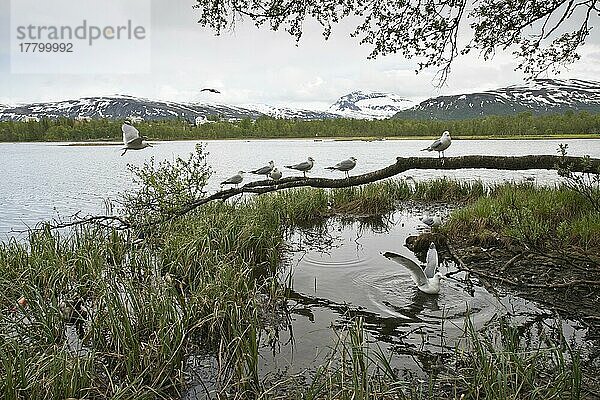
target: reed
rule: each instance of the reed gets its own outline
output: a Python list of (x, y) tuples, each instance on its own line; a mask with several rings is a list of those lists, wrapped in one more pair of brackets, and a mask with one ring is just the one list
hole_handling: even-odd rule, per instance
[(587, 250), (600, 249), (600, 215), (581, 194), (565, 186), (549, 187), (537, 187), (525, 184), (520, 185), (506, 184), (494, 188), (489, 196), (482, 197), (471, 204), (453, 213), (445, 228), (449, 234), (465, 236), (481, 244), (490, 236), (510, 238), (536, 247), (552, 245), (556, 246), (575, 245)]
[[(221, 397), (264, 398), (275, 397), (259, 368), (260, 350), (275, 338), (268, 335), (285, 307), (285, 286), (277, 276), (288, 230), (337, 214), (372, 215), (391, 212), (404, 200), (470, 201), (470, 205), (454, 214), (447, 229), (475, 230), (475, 227), (515, 235), (510, 226), (520, 218), (531, 218), (528, 234), (540, 236), (549, 232), (576, 244), (597, 245), (600, 220), (581, 206), (577, 195), (563, 188), (537, 189), (528, 186), (486, 188), (480, 183), (458, 183), (447, 179), (418, 184), (403, 180), (389, 180), (356, 188), (333, 190), (298, 189), (204, 206), (188, 215), (145, 234), (142, 244), (135, 244), (131, 233), (90, 226), (59, 232), (45, 228), (31, 233), (25, 242), (10, 240), (0, 245), (0, 397), (8, 399), (120, 398), (179, 398), (187, 382), (186, 361), (195, 354), (212, 354), (217, 361), (215, 389)], [(389, 353), (371, 349), (360, 319), (348, 331), (341, 333), (329, 359), (314, 370), (307, 384), (299, 382), (289, 390), (298, 398), (389, 398), (412, 399), (432, 398), (434, 380), (421, 386), (404, 380), (394, 371)], [(498, 398), (516, 389), (507, 380), (523, 373), (519, 394), (534, 392), (544, 364), (563, 356), (564, 365), (551, 364), (558, 372), (555, 393), (546, 384), (543, 395), (578, 393), (577, 357), (564, 357), (565, 352), (545, 350), (532, 358), (513, 345), (496, 354), (486, 338), (471, 334), (469, 348), (457, 349), (458, 355), (480, 367), (459, 369), (460, 379), (452, 382), (461, 393), (488, 393), (487, 398)], [(65, 316), (65, 304), (71, 304), (81, 298), (89, 314), (78, 325)], [(492, 372), (496, 367), (509, 368), (496, 384)], [(29, 306), (12, 310), (20, 296), (26, 297)], [(505, 211), (514, 206), (529, 210), (531, 215)], [(570, 221), (559, 223), (559, 214)], [(293, 378), (284, 377), (287, 386)]]

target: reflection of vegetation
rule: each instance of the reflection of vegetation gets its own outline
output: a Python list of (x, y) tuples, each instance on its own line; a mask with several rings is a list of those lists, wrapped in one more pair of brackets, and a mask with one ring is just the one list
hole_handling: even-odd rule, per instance
[[(260, 117), (253, 123), (247, 119), (237, 122), (226, 122), (222, 121), (194, 126), (183, 120), (148, 121), (135, 124), (143, 134), (154, 140), (250, 138), (267, 138), (362, 137), (389, 137), (438, 136), (443, 130), (449, 130), (455, 138), (476, 136), (493, 137), (508, 137), (558, 135), (596, 134), (600, 133), (600, 114), (591, 114), (586, 112), (576, 113), (571, 113), (537, 116), (527, 113), (509, 116), (489, 116), (475, 119), (446, 121), (442, 120), (418, 120), (392, 119), (371, 121), (367, 120), (335, 119), (312, 121), (295, 120)], [(0, 122), (0, 142), (21, 141), (74, 141), (107, 140), (121, 141), (121, 121), (103, 119), (87, 121), (75, 121), (62, 118), (55, 120), (44, 119), (38, 122), (18, 122), (10, 121)]]
[[(384, 213), (394, 208), (394, 201), (413, 198), (455, 200), (472, 199), (486, 192), (481, 185), (441, 180), (429, 184), (390, 180), (358, 188), (331, 191), (302, 189), (245, 198), (239, 201), (208, 204), (181, 218), (158, 226), (133, 238), (130, 233), (92, 226), (81, 226), (67, 233), (45, 230), (31, 233), (26, 243), (11, 241), (0, 245), (0, 298), (3, 310), (10, 310), (20, 296), (25, 296), (30, 306), (1, 314), (0, 321), (0, 392), (5, 399), (38, 398), (150, 398), (179, 397), (186, 379), (185, 360), (199, 352), (213, 354), (217, 360), (215, 389), (223, 396), (230, 395), (253, 398), (265, 393), (270, 387), (259, 372), (259, 355), (262, 347), (272, 345), (278, 322), (285, 319), (285, 290), (277, 275), (286, 230), (307, 221), (316, 221), (337, 212)], [(338, 359), (317, 369), (308, 386), (294, 386), (298, 397), (350, 398), (354, 392), (361, 394), (362, 398), (384, 396), (392, 392), (405, 397), (427, 396), (427, 386), (404, 382), (390, 366), (388, 355), (369, 354), (365, 347), (366, 340), (360, 324), (338, 346)], [(153, 178), (151, 169), (143, 169), (142, 191), (160, 202), (148, 204), (169, 210), (170, 203), (201, 194), (204, 175), (188, 178), (173, 175), (166, 168), (205, 170), (202, 158), (159, 166), (160, 175)], [(79, 341), (68, 328), (68, 322), (61, 315), (60, 304), (64, 298), (81, 298), (90, 312)], [(477, 372), (465, 369), (453, 385), (467, 394), (476, 380), (470, 374)], [(137, 199), (146, 197), (132, 197), (125, 200), (125, 208), (138, 204)], [(549, 362), (545, 356), (534, 359), (530, 363)], [(180, 182), (191, 182), (193, 192), (185, 185)]]
[[(394, 365), (394, 354), (371, 346), (361, 318), (357, 318), (347, 331), (337, 332), (338, 339), (326, 360), (314, 370), (307, 385), (300, 377), (286, 381), (288, 391), (298, 398), (351, 399), (385, 398), (404, 399), (509, 399), (579, 399), (582, 392), (582, 376), (579, 357), (564, 341), (559, 324), (554, 328), (555, 332), (538, 331), (534, 338), (522, 336), (519, 328), (502, 318), (482, 331), (476, 331), (467, 316), (465, 336), (443, 365), (434, 362), (427, 371), (430, 380), (422, 383), (401, 373)], [(558, 339), (552, 337), (557, 332)]]

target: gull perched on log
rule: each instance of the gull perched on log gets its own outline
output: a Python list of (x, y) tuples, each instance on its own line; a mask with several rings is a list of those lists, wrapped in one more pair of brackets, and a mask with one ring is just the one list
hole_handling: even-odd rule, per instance
[(293, 169), (303, 172), (305, 178), (306, 176), (306, 172), (312, 169), (315, 160), (311, 157), (308, 157), (308, 160), (294, 165), (285, 166), (286, 168)]
[(405, 267), (410, 273), (412, 279), (415, 283), (419, 290), (427, 294), (438, 294), (440, 290), (440, 280), (443, 279), (443, 275), (438, 272), (434, 273), (433, 277), (428, 278), (422, 268), (413, 261), (401, 255), (391, 252), (385, 252), (383, 256)]
[(125, 121), (122, 126), (123, 140), (124, 146), (124, 152), (120, 155), (123, 156), (129, 150), (139, 150), (143, 149), (147, 147), (153, 147), (147, 143), (142, 142), (148, 138), (139, 135), (139, 131), (132, 125), (130, 121)]
[(222, 182), (221, 181), (221, 185), (225, 185), (232, 184), (236, 186), (243, 181), (244, 175), (244, 171), (239, 171), (238, 173), (229, 178)]
[(444, 131), (441, 137), (433, 142), (430, 146), (421, 150), (422, 151), (438, 151), (438, 157), (442, 156), (444, 158), (444, 152), (451, 144), (451, 139), (449, 131)]
[(277, 169), (278, 168), (273, 168), (269, 175), (273, 180), (277, 181), (282, 178), (282, 172)]
[(325, 169), (333, 170), (337, 170), (345, 172), (346, 175), (349, 179), (349, 171), (353, 169), (356, 165), (356, 158), (352, 157), (350, 157), (350, 158), (340, 162), (335, 165), (336, 166), (326, 167)]
[(253, 173), (252, 174), (260, 175), (264, 175), (269, 176), (274, 167), (274, 163), (273, 161), (269, 161), (268, 165), (262, 167), (249, 172)]

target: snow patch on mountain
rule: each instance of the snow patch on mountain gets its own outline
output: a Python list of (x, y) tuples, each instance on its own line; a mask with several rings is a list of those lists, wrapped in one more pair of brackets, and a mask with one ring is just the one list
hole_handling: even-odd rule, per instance
[(339, 98), (329, 109), (330, 112), (339, 114), (345, 117), (361, 119), (381, 119), (388, 118), (394, 115), (398, 112), (414, 106), (414, 102), (395, 94), (379, 92), (371, 92), (355, 91)]
[(273, 118), (284, 119), (320, 120), (326, 119), (341, 118), (340, 114), (323, 111), (318, 111), (303, 109), (299, 109), (284, 107), (273, 106), (264, 104), (250, 104), (244, 106), (250, 109), (255, 110), (263, 114)]
[(180, 119), (186, 120), (192, 123), (198, 118), (205, 118), (209, 116), (216, 116), (228, 120), (237, 120), (245, 118), (254, 119), (265, 115), (276, 118), (283, 118), (312, 120), (332, 118), (339, 118), (341, 115), (326, 112), (307, 110), (299, 110), (290, 108), (262, 105), (246, 107), (209, 103), (181, 103), (153, 100), (122, 95), (91, 97), (55, 102), (26, 104), (0, 109), (0, 120), (15, 120), (26, 121), (47, 118), (55, 119), (62, 117), (73, 119), (94, 119), (103, 118), (114, 119), (137, 118), (147, 120)]
[(489, 115), (508, 115), (523, 112), (531, 112), (535, 114), (542, 114), (563, 113), (567, 111), (586, 111), (596, 113), (600, 112), (600, 82), (579, 80), (537, 79), (522, 85), (513, 85), (503, 88), (475, 93), (436, 97), (426, 100), (411, 108), (398, 113), (395, 117), (404, 118), (429, 119), (455, 119), (474, 118)]

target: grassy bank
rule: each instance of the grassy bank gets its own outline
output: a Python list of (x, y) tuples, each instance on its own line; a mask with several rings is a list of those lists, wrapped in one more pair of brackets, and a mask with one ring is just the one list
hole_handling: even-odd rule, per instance
[[(600, 134), (600, 114), (578, 113), (569, 112), (564, 114), (537, 116), (527, 113), (508, 116), (489, 116), (475, 119), (446, 121), (442, 120), (411, 120), (397, 119), (375, 120), (333, 119), (312, 121), (280, 119), (261, 117), (254, 121), (247, 119), (234, 122), (227, 122), (215, 116), (211, 122), (196, 126), (184, 120), (144, 121), (136, 125), (142, 134), (153, 140), (174, 140), (239, 139), (268, 138), (278, 139), (293, 138), (333, 138), (342, 139), (357, 138), (366, 139), (389, 138), (425, 138), (438, 137), (444, 130), (449, 130), (454, 138), (533, 138), (596, 137)], [(85, 121), (63, 119), (54, 120), (46, 119), (40, 121), (24, 122), (6, 121), (0, 122), (0, 142), (57, 141), (121, 141), (121, 121), (104, 119)]]
[[(286, 231), (334, 214), (383, 214), (393, 211), (401, 200), (430, 200), (468, 202), (474, 207), (484, 201), (493, 201), (521, 191), (528, 198), (545, 191), (505, 185), (490, 192), (481, 183), (461, 183), (449, 180), (414, 183), (394, 179), (361, 187), (329, 191), (302, 189), (246, 198), (237, 202), (212, 203), (174, 222), (162, 226), (139, 242), (128, 233), (88, 226), (61, 233), (44, 230), (30, 235), (28, 242), (8, 242), (0, 245), (0, 299), (3, 312), (0, 318), (0, 392), (5, 399), (115, 398), (120, 399), (179, 398), (185, 388), (192, 356), (209, 354), (217, 360), (214, 370), (222, 397), (269, 398), (283, 395), (272, 389), (272, 384), (286, 385), (285, 398), (397, 398), (404, 399), (457, 398), (464, 394), (469, 398), (576, 398), (581, 383), (578, 362), (563, 358), (563, 351), (552, 345), (527, 349), (508, 327), (494, 336), (472, 330), (465, 332), (465, 345), (456, 349), (453, 368), (427, 382), (410, 381), (389, 366), (389, 355), (370, 350), (360, 320), (334, 344), (330, 362), (315, 367), (308, 381), (286, 376), (265, 382), (259, 370), (259, 350), (268, 345), (285, 315), (285, 289), (276, 277), (285, 243)], [(572, 213), (580, 199), (560, 190), (550, 190), (531, 207), (546, 203), (545, 216), (557, 207)], [(467, 214), (458, 214), (451, 224), (468, 224)], [(26, 297), (29, 306), (12, 309), (20, 296)], [(561, 202), (548, 201), (558, 193)]]
[[(589, 200), (582, 194), (565, 187), (551, 188), (542, 188), (527, 184), (503, 185), (494, 189), (489, 196), (483, 197), (472, 204), (454, 212), (445, 229), (449, 235), (465, 237), (474, 243), (485, 244), (500, 238), (510, 239), (539, 248), (547, 247), (560, 248), (575, 246), (589, 251), (600, 250), (600, 214)], [(596, 197), (600, 199), (600, 192), (596, 189)]]

